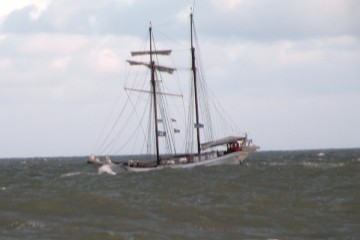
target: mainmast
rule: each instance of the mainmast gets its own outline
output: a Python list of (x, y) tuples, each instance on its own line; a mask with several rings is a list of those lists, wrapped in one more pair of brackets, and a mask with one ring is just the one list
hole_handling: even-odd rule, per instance
[(197, 76), (196, 71), (197, 71), (196, 67), (195, 54), (195, 49), (193, 43), (193, 13), (190, 14), (191, 34), (191, 49), (192, 63), (192, 67), (194, 86), (195, 106), (196, 120), (195, 129), (196, 127), (197, 137), (197, 152), (199, 156), (200, 154), (201, 149), (200, 146), (200, 131), (199, 114), (198, 105), (197, 86)]
[(151, 78), (151, 83), (153, 92), (154, 114), (155, 131), (156, 141), (156, 151), (157, 165), (160, 165), (159, 146), (158, 131), (158, 126), (157, 107), (157, 100), (156, 95), (157, 91), (156, 91), (155, 72), (155, 64), (153, 60), (152, 43), (152, 28), (151, 23), (149, 28), (150, 44), (150, 54), (149, 52), (150, 58)]

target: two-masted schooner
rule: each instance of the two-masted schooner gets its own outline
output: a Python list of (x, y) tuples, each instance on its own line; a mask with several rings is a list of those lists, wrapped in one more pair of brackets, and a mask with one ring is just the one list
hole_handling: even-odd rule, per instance
[[(161, 80), (157, 78), (157, 72), (164, 72), (171, 75), (177, 69), (158, 64), (157, 60), (159, 56), (166, 56), (171, 54), (172, 50), (157, 50), (155, 47), (152, 26), (149, 27), (149, 43), (148, 50), (131, 52), (132, 57), (143, 56), (148, 56), (148, 62), (133, 60), (126, 60), (132, 66), (144, 66), (150, 70), (150, 90), (130, 89), (132, 91), (142, 92), (145, 94), (150, 94), (150, 123), (148, 127), (153, 137), (148, 139), (154, 142), (155, 150), (153, 154), (148, 154), (149, 159), (144, 161), (135, 159), (120, 163), (123, 168), (128, 171), (141, 172), (164, 169), (165, 168), (191, 168), (199, 166), (230, 165), (238, 165), (247, 157), (249, 153), (256, 151), (259, 147), (253, 144), (246, 134), (241, 134), (237, 135), (233, 134), (216, 139), (211, 139), (208, 141), (202, 141), (201, 130), (205, 124), (200, 121), (201, 113), (199, 99), (198, 73), (194, 42), (194, 26), (193, 15), (191, 12), (190, 17), (191, 39), (190, 43), (191, 65), (191, 87), (192, 91), (190, 103), (191, 107), (188, 114), (193, 116), (195, 122), (189, 122), (191, 134), (187, 134), (194, 140), (192, 144), (196, 149), (191, 151), (192, 148), (188, 148), (189, 152), (181, 153), (168, 153), (162, 154), (160, 150), (161, 141), (159, 139), (180, 131), (171, 127), (167, 128), (168, 131), (162, 131), (159, 126), (165, 117), (159, 117), (159, 115), (164, 115), (163, 105), (164, 103), (163, 98), (171, 95), (164, 92), (159, 85)], [(103, 162), (97, 157), (93, 155), (90, 158), (90, 162), (99, 163), (108, 163), (112, 161), (108, 158)], [(175, 120), (173, 118), (170, 122)]]

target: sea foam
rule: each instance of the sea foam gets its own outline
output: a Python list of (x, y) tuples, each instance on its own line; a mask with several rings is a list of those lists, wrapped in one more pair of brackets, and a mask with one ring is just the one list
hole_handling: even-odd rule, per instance
[(71, 173), (62, 174), (61, 176), (62, 178), (65, 177), (69, 177), (76, 176), (81, 174), (81, 172), (69, 172)]

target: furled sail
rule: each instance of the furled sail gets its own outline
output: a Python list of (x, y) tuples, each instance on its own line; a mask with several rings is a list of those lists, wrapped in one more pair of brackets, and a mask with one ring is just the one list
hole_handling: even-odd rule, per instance
[[(154, 65), (156, 70), (163, 72), (167, 72), (167, 73), (171, 74), (176, 70), (175, 68), (167, 67), (159, 65)], [(127, 62), (131, 65), (140, 65), (147, 66), (145, 67), (151, 68), (151, 65), (148, 63), (135, 61), (131, 60), (127, 60)]]
[(170, 55), (172, 51), (173, 50), (157, 50), (155, 51), (135, 51), (131, 52), (131, 55), (134, 56), (149, 55), (149, 54), (164, 55)]

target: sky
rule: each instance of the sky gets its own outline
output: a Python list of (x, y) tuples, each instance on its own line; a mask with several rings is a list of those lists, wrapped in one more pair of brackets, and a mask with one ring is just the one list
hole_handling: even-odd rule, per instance
[[(208, 85), (215, 90), (217, 97), (238, 125), (263, 150), (280, 150), (360, 147), (360, 0), (196, 0), (194, 8), (197, 33), (199, 39)], [(189, 10), (195, 1), (183, 0), (170, 1), (160, 0), (7, 0), (0, 2), (0, 128), (1, 135), (0, 157), (79, 156), (90, 154), (115, 100), (123, 90), (126, 61), (131, 50), (136, 50), (144, 39), (150, 20), (158, 33), (176, 41), (186, 41)]]

